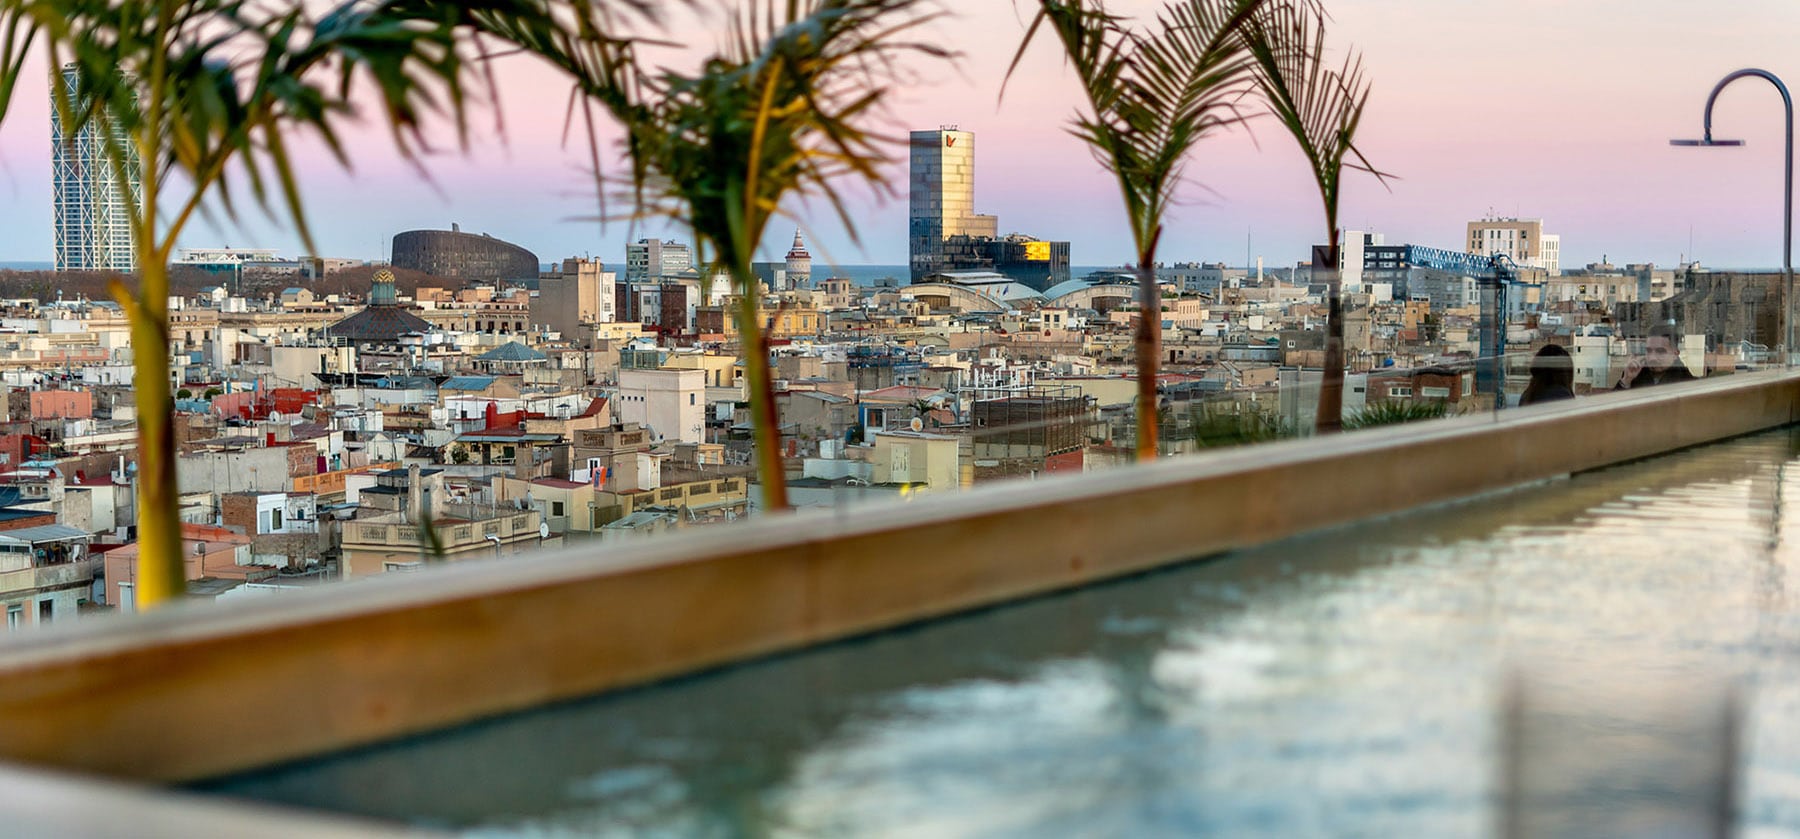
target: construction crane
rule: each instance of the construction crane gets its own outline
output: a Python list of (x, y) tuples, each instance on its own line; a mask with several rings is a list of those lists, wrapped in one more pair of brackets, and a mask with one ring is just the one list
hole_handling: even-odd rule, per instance
[(1479, 349), (1476, 370), (1476, 391), (1493, 396), (1496, 410), (1505, 406), (1501, 359), (1504, 354), (1508, 291), (1511, 287), (1536, 285), (1519, 280), (1519, 266), (1504, 254), (1480, 255), (1407, 244), (1404, 249), (1404, 264), (1410, 267), (1430, 269), (1476, 280), (1480, 298), (1480, 315), (1477, 327)]

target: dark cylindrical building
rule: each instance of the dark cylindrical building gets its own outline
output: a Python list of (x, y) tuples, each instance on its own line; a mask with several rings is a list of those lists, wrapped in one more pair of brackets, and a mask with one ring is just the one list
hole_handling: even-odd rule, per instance
[(536, 279), (541, 271), (538, 257), (524, 248), (489, 236), (464, 233), (454, 225), (451, 230), (415, 230), (399, 233), (393, 237), (391, 263), (393, 267), (414, 270), (441, 277), (473, 281), (517, 280)]

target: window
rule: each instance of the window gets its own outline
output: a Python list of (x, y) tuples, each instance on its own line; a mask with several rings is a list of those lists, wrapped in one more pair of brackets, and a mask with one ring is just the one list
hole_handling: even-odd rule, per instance
[(1408, 386), (1396, 386), (1389, 389), (1388, 394), (1390, 397), (1401, 398), (1407, 398), (1412, 396), (1412, 389), (1409, 384)]
[(8, 606), (7, 613), (7, 627), (9, 631), (19, 631), (23, 620), (23, 606), (19, 604), (13, 604)]
[(54, 604), (52, 600), (45, 599), (38, 602), (38, 615), (37, 619), (39, 624), (47, 624), (51, 622), (53, 618)]
[(272, 532), (279, 531), (282, 527), (282, 511), (279, 509), (274, 509), (270, 511), (270, 523), (269, 530)]
[(564, 502), (558, 501), (553, 501), (551, 504), (551, 514), (555, 517), (561, 517), (565, 515), (565, 506)]

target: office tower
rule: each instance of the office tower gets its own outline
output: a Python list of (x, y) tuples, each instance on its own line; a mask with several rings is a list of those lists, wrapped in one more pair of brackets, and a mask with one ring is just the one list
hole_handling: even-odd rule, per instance
[[(142, 200), (141, 166), (136, 149), (117, 127), (89, 123), (69, 137), (53, 104), (52, 113), (54, 216), (54, 268), (58, 271), (135, 271), (137, 266), (129, 208)], [(75, 66), (66, 64), (58, 80), (78, 112), (82, 107)], [(122, 167), (109, 161), (106, 149), (108, 133), (123, 152)]]
[(654, 281), (667, 277), (678, 277), (693, 269), (692, 252), (687, 245), (679, 242), (645, 239), (626, 245), (626, 264), (625, 279), (626, 283)]
[(998, 228), (996, 216), (974, 214), (974, 142), (972, 133), (948, 127), (935, 130), (915, 131), (910, 133), (909, 220), (909, 256), (912, 280), (946, 269), (944, 242), (954, 236), (995, 239)]

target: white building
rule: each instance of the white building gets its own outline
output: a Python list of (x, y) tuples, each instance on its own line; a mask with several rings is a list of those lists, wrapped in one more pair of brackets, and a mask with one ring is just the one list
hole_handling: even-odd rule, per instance
[(622, 423), (638, 423), (649, 429), (656, 440), (676, 440), (695, 443), (704, 442), (706, 371), (697, 369), (626, 369), (619, 370), (618, 392), (613, 404), (615, 420)]
[(692, 254), (688, 244), (671, 241), (646, 239), (626, 245), (625, 282), (643, 282), (680, 276), (694, 269)]
[[(134, 144), (122, 143), (122, 180), (115, 177), (115, 168), (108, 159), (105, 138), (90, 123), (67, 137), (58, 109), (51, 110), (54, 241), (54, 267), (56, 271), (104, 271), (135, 272), (137, 266), (129, 207), (142, 202), (141, 163)], [(53, 84), (59, 84), (76, 111), (82, 110), (76, 65), (67, 64)]]

